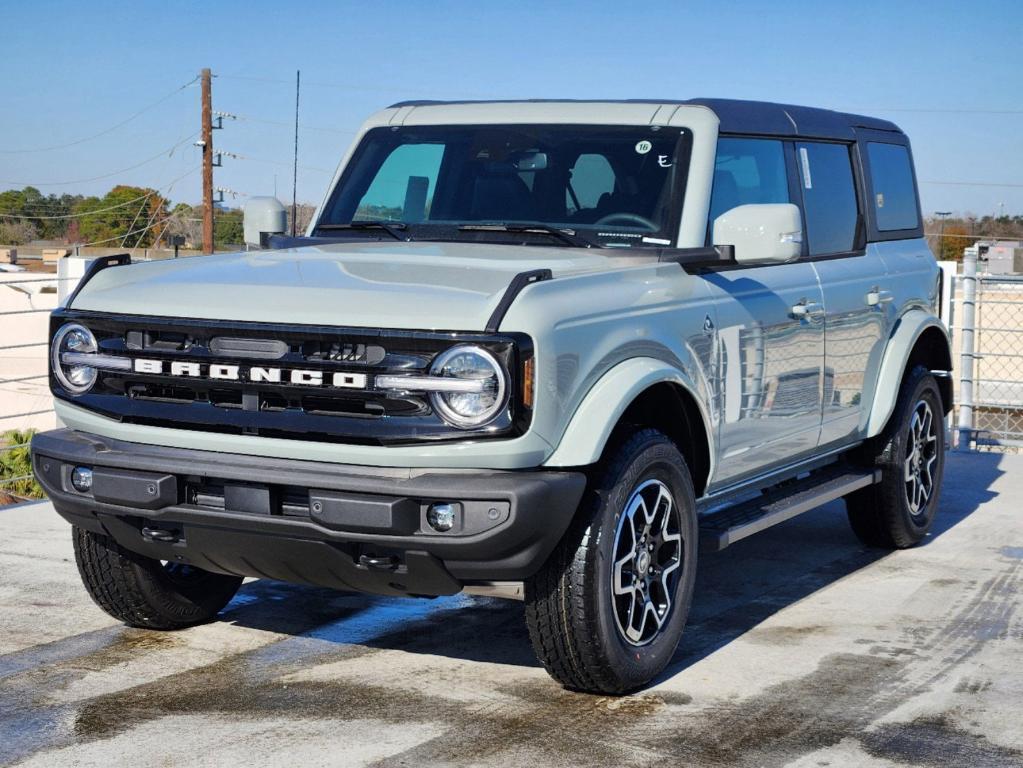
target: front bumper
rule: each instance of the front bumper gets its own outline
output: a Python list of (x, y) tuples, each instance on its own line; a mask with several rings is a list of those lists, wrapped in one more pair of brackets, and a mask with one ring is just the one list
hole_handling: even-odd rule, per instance
[[(585, 490), (586, 477), (580, 472), (383, 468), (270, 458), (131, 443), (65, 429), (36, 435), (32, 442), (33, 470), (59, 513), (72, 524), (113, 537), (121, 546), (152, 558), (189, 563), (206, 570), (385, 594), (441, 595), (455, 593), (469, 583), (522, 580), (536, 572), (564, 533)], [(453, 530), (440, 534), (430, 528), (425, 517), (431, 503), (455, 503), (458, 516)], [(69, 478), (76, 465), (93, 469), (93, 488), (85, 494), (74, 489)]]

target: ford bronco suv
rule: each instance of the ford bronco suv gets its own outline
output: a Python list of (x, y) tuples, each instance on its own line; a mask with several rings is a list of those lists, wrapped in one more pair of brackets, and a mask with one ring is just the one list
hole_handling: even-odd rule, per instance
[(362, 127), (304, 237), (261, 231), (260, 250), (128, 265), (125, 256), (94, 261), (70, 300), (52, 314), (51, 386), (64, 428), (35, 436), (34, 469), (58, 512), (73, 525), (76, 559), (85, 586), (103, 610), (132, 626), (171, 630), (214, 618), (247, 576), (389, 595), (438, 596), (463, 591), (522, 599), (534, 651), (551, 675), (572, 690), (622, 694), (660, 675), (678, 647), (693, 593), (698, 551), (720, 548), (831, 500), (844, 498), (852, 528), (868, 546), (903, 548), (921, 542), (935, 518), (943, 469), (944, 417), (952, 405), (950, 344), (939, 314), (940, 272), (925, 243), (909, 141), (892, 122), (842, 113), (767, 103), (701, 99), (691, 101), (402, 103), (377, 113)]

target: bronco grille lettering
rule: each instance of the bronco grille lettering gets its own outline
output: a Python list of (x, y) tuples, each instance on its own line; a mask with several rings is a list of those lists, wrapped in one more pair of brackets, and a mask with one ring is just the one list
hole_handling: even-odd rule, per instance
[(341, 372), (335, 372), (327, 379), (322, 370), (296, 369), (284, 369), (275, 367), (255, 366), (250, 367), (228, 364), (172, 361), (165, 367), (165, 361), (150, 359), (134, 359), (133, 370), (137, 373), (220, 380), (278, 384), (286, 381), (294, 385), (316, 387), (323, 387), (326, 379), (331, 387), (355, 389), (366, 389), (369, 378), (364, 374)]

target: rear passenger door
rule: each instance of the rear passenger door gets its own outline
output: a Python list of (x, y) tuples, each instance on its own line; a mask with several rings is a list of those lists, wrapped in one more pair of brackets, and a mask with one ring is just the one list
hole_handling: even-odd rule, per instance
[[(717, 310), (717, 335), (719, 354), (718, 389), (718, 467), (714, 482), (738, 481), (796, 460), (813, 452), (817, 447), (821, 421), (821, 393), (824, 358), (823, 298), (814, 265), (804, 260), (792, 263), (737, 267), (703, 275)], [(709, 222), (710, 232), (716, 217), (739, 205), (770, 203), (800, 203), (790, 148), (780, 139), (725, 137), (719, 139)], [(804, 311), (793, 310), (801, 304)]]
[(866, 250), (861, 188), (854, 170), (853, 144), (800, 140), (795, 145), (804, 218), (806, 257), (816, 270), (822, 287), (825, 312), (825, 362), (822, 385), (822, 429), (819, 443), (823, 447), (857, 440), (865, 411), (869, 408), (868, 397), (894, 319), (886, 267), (875, 250)]

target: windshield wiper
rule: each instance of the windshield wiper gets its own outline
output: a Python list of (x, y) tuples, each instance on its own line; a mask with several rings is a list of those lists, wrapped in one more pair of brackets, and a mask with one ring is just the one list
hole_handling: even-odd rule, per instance
[(364, 230), (380, 230), (392, 236), (395, 240), (410, 241), (414, 239), (407, 231), (409, 226), (403, 222), (365, 221), (355, 221), (342, 224), (326, 223), (317, 225), (316, 230), (334, 231), (341, 230), (355, 231)]
[(572, 229), (562, 228), (541, 224), (462, 224), (458, 226), (458, 231), (483, 231), (537, 234), (545, 234), (556, 238), (569, 245), (576, 247), (592, 247), (593, 243)]

